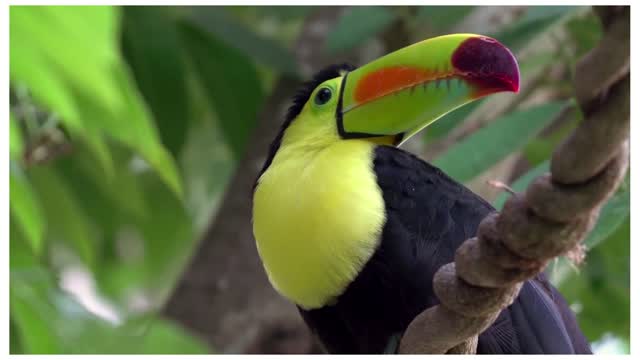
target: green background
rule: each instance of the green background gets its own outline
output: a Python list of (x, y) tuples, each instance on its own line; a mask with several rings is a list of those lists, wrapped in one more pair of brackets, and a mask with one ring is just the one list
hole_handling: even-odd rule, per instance
[[(224, 344), (207, 344), (181, 325), (158, 314), (208, 225), (215, 217), (230, 180), (243, 157), (263, 105), (279, 78), (308, 79), (293, 53), (294, 42), (306, 19), (318, 10), (311, 7), (10, 7), (10, 319), (11, 353), (213, 353)], [(484, 10), (460, 5), (455, 7), (353, 7), (341, 12), (336, 25), (326, 30), (326, 41), (319, 52), (329, 58), (384, 41), (396, 47), (436, 35), (462, 30), (485, 33), (500, 40), (518, 55), (525, 87), (513, 102), (497, 101), (499, 111), (489, 112), (486, 99), (454, 111), (417, 136), (407, 147), (418, 151), (450, 175), (475, 190), (487, 187), (481, 179), (509, 160), (517, 159), (503, 179), (520, 192), (535, 176), (547, 170), (551, 150), (583, 119), (577, 110), (569, 121), (553, 122), (562, 109), (575, 107), (571, 80), (576, 61), (598, 42), (602, 35), (600, 23), (587, 7), (533, 7), (510, 10), (506, 21), (493, 21), (493, 28), (475, 28), (472, 19)], [(597, 352), (629, 352), (629, 184), (628, 179), (604, 208), (596, 228), (585, 241), (590, 250), (585, 264), (576, 268), (562, 258), (550, 265), (549, 273), (578, 315), (579, 323)], [(483, 194), (500, 208), (507, 195)], [(401, 28), (405, 38), (388, 39)], [(475, 119), (479, 126), (466, 126)]]

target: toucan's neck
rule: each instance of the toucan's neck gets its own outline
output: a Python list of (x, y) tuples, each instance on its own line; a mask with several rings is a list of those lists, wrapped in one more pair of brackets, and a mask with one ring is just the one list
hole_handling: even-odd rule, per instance
[(254, 196), (253, 221), (257, 246), (270, 280), (276, 289), (286, 297), (303, 307), (309, 309), (324, 306), (344, 291), (376, 249), (385, 217), (383, 199), (373, 171), (373, 152), (376, 144), (362, 140), (340, 140), (323, 147), (297, 147), (284, 143), (272, 163), (259, 180)]

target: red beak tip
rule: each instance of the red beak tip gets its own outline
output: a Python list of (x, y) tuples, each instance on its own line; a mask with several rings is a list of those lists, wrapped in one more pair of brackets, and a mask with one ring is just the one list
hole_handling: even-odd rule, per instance
[[(515, 57), (510, 50), (496, 40), (488, 37), (473, 37), (466, 40), (458, 46), (452, 57), (452, 63), (455, 69), (465, 77), (469, 81), (477, 86), (482, 93), (486, 92), (509, 91), (517, 93), (519, 90), (519, 68)], [(494, 91), (486, 91), (490, 89)]]
[(501, 82), (505, 85), (504, 86), (503, 91), (513, 92), (514, 93), (518, 93), (520, 89), (519, 79), (519, 75), (518, 77), (512, 78), (504, 77), (496, 81)]

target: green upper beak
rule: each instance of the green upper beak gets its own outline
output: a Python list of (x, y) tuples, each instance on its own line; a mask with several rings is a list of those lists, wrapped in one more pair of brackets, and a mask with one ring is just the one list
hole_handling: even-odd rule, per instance
[(405, 140), (440, 117), (462, 105), (492, 93), (506, 91), (515, 92), (519, 91), (519, 71), (516, 59), (510, 51), (496, 40), (475, 34), (455, 34), (429, 39), (398, 50), (346, 74), (343, 78), (337, 112), (338, 129), (343, 138), (386, 136), (395, 135), (398, 144)]

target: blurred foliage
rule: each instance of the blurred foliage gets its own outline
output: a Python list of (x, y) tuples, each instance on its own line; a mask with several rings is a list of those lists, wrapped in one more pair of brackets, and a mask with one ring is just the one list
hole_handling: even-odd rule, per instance
[[(300, 77), (291, 46), (305, 18), (315, 13), (314, 7), (54, 7), (13, 6), (10, 10), (10, 259), (10, 349), (12, 353), (205, 353), (214, 350), (173, 323), (156, 315), (216, 209), (254, 129), (258, 112), (278, 76)], [(518, 52), (524, 82), (534, 84), (485, 126), (449, 147), (433, 161), (458, 180), (468, 182), (514, 153), (521, 154), (525, 165), (511, 185), (517, 191), (523, 190), (532, 179), (548, 170), (548, 160), (554, 147), (581, 121), (580, 115), (557, 126), (551, 123), (564, 107), (572, 107), (571, 79), (574, 63), (600, 40), (603, 31), (596, 17), (584, 8), (547, 6), (512, 9), (509, 19), (490, 34)], [(629, 333), (629, 186), (628, 181), (604, 207), (598, 224), (586, 242), (591, 249), (585, 265), (576, 270), (561, 258), (548, 271), (577, 312), (581, 326), (591, 341), (614, 338), (628, 351)], [(383, 41), (385, 31), (405, 31), (410, 42), (453, 31), (479, 32), (471, 19), (482, 9), (468, 6), (436, 7), (347, 7), (327, 36), (326, 53), (353, 51), (368, 41)], [(447, 139), (470, 119), (481, 118), (491, 104), (488, 99), (457, 109), (427, 129), (421, 140), (427, 145)], [(537, 92), (551, 93), (551, 100), (535, 101)], [(499, 209), (508, 195), (502, 194), (494, 202)]]
[(215, 37), (230, 47), (236, 48), (258, 62), (284, 74), (297, 75), (297, 65), (291, 53), (275, 41), (271, 39), (265, 38), (248, 29), (237, 21), (233, 19), (225, 8), (217, 7), (209, 8), (206, 12), (195, 10), (191, 12), (191, 18), (194, 25), (198, 25)]
[[(521, 111), (516, 111), (495, 120), (491, 124), (477, 131), (460, 142), (452, 146), (443, 154), (434, 160), (433, 164), (441, 169), (450, 176), (460, 182), (467, 182), (472, 179), (517, 150), (521, 148), (534, 137), (558, 115), (562, 108), (562, 103), (557, 102), (541, 105)], [(499, 142), (495, 142), (505, 134), (510, 134)]]
[(347, 10), (339, 20), (334, 29), (328, 34), (326, 43), (328, 51), (333, 53), (350, 49), (371, 38), (381, 32), (395, 20), (395, 14), (384, 7), (370, 7), (365, 6), (361, 7), (353, 7)]
[(445, 31), (460, 23), (462, 20), (474, 10), (474, 6), (424, 6), (418, 8), (416, 16), (418, 22), (423, 22), (434, 32)]

